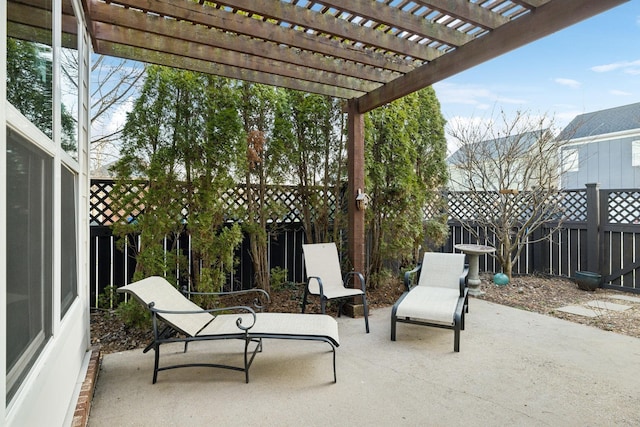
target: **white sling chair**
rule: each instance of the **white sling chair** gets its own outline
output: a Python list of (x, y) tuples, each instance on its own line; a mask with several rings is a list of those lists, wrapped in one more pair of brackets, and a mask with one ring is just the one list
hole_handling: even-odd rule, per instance
[[(308, 295), (316, 295), (320, 297), (321, 311), (324, 315), (326, 308), (326, 303), (331, 300), (339, 301), (338, 316), (340, 316), (344, 303), (355, 297), (362, 296), (366, 332), (369, 333), (368, 312), (364, 276), (359, 272), (349, 272), (342, 277), (337, 248), (335, 243), (319, 243), (315, 244), (303, 244), (303, 249), (307, 278), (307, 282), (304, 293), (302, 305), (302, 314), (308, 302)], [(347, 285), (351, 276), (358, 280), (360, 288), (352, 288)]]

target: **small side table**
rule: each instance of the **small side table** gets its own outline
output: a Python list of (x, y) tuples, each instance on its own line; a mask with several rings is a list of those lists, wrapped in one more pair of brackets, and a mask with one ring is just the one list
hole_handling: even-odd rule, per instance
[(458, 244), (453, 247), (468, 255), (469, 265), (469, 269), (467, 281), (469, 289), (469, 294), (473, 296), (479, 296), (485, 293), (479, 290), (479, 288), (481, 281), (479, 277), (479, 256), (490, 253), (495, 252), (495, 248), (490, 246), (475, 244)]

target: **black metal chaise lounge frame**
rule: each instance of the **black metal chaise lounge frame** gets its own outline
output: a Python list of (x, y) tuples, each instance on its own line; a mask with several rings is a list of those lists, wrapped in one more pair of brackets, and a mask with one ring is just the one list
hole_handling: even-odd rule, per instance
[[(245, 381), (249, 383), (249, 370), (257, 353), (262, 352), (262, 339), (287, 339), (320, 341), (330, 344), (333, 355), (333, 366), (334, 382), (337, 382), (336, 369), (336, 348), (339, 344), (337, 321), (331, 316), (320, 314), (276, 313), (257, 312), (249, 306), (224, 307), (204, 310), (195, 304), (162, 277), (153, 276), (119, 288), (119, 293), (128, 293), (150, 310), (153, 324), (153, 341), (144, 349), (145, 353), (152, 349), (155, 353), (154, 362), (153, 383), (156, 384), (158, 371), (186, 367), (215, 367), (245, 372)], [(160, 346), (167, 343), (184, 342), (186, 351), (189, 342), (224, 339), (240, 339), (244, 341), (244, 366), (237, 366), (209, 363), (190, 363), (160, 366)], [(237, 293), (257, 292), (269, 298), (265, 291), (258, 289), (236, 292)], [(261, 310), (262, 306), (256, 303), (257, 310)]]
[[(454, 253), (438, 253), (428, 252), (424, 254), (422, 263), (412, 270), (405, 273), (404, 283), (406, 290), (392, 307), (391, 320), (391, 340), (396, 341), (396, 329), (397, 323), (406, 323), (454, 330), (454, 352), (460, 352), (460, 332), (465, 329), (465, 315), (468, 311), (468, 293), (467, 280), (468, 268), (465, 264), (465, 255)], [(412, 286), (412, 279), (414, 275), (416, 284)]]

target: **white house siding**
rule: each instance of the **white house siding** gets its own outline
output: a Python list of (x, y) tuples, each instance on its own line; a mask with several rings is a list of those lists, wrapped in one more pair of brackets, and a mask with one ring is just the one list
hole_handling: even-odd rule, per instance
[[(70, 425), (79, 389), (89, 355), (89, 320), (88, 291), (85, 287), (88, 282), (88, 247), (89, 131), (89, 103), (88, 82), (90, 54), (89, 36), (85, 29), (80, 0), (72, 0), (79, 24), (78, 48), (80, 63), (80, 85), (78, 123), (78, 160), (71, 159), (60, 147), (59, 131), (54, 130), (53, 141), (46, 138), (14, 108), (8, 104), (6, 96), (6, 71), (8, 6), (9, 1), (0, 3), (0, 55), (3, 59), (0, 64), (0, 124), (4, 129), (0, 134), (0, 219), (0, 313), (0, 337), (0, 393), (4, 402), (0, 410), (0, 426), (57, 426)], [(33, 145), (41, 148), (53, 158), (53, 217), (49, 219), (53, 228), (53, 265), (51, 321), (51, 335), (11, 397), (7, 396), (7, 328), (6, 310), (8, 302), (7, 287), (7, 253), (15, 243), (7, 241), (7, 131), (8, 126), (17, 131)], [(76, 228), (77, 294), (63, 315), (61, 305), (61, 265), (66, 256), (61, 251), (61, 172), (66, 166), (75, 177), (76, 199)], [(60, 51), (61, 0), (53, 0), (53, 52), (56, 59)], [(54, 104), (53, 118), (59, 117), (60, 72), (55, 68), (58, 60), (54, 59), (53, 72)]]

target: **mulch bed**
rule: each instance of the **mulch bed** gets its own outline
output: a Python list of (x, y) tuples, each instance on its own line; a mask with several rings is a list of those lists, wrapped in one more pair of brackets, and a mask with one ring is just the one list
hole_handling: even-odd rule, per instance
[[(580, 290), (572, 280), (564, 278), (540, 276), (526, 276), (514, 277), (507, 286), (498, 286), (493, 284), (492, 275), (483, 274), (480, 288), (485, 294), (479, 298), (496, 303), (592, 326), (622, 334), (640, 338), (640, 303), (629, 303), (617, 300), (610, 300), (608, 296), (617, 295), (640, 296), (613, 290), (598, 289), (593, 292)], [(91, 314), (91, 337), (92, 345), (99, 345), (103, 354), (145, 347), (150, 342), (150, 331), (127, 327), (109, 310), (93, 310)], [(274, 312), (299, 312), (304, 288), (302, 284), (290, 284), (271, 293), (271, 301), (267, 310)], [(602, 310), (601, 316), (590, 318), (557, 311), (560, 307), (568, 305), (580, 305), (593, 300), (606, 300), (620, 304), (630, 305), (632, 308), (623, 312), (613, 312)], [(401, 281), (390, 281), (366, 292), (370, 308), (376, 308), (392, 305), (404, 291)], [(320, 309), (317, 298), (313, 298), (306, 311), (310, 313), (319, 313)], [(219, 305), (235, 305), (243, 302), (222, 300)], [(329, 304), (328, 313), (336, 316), (336, 304)]]

